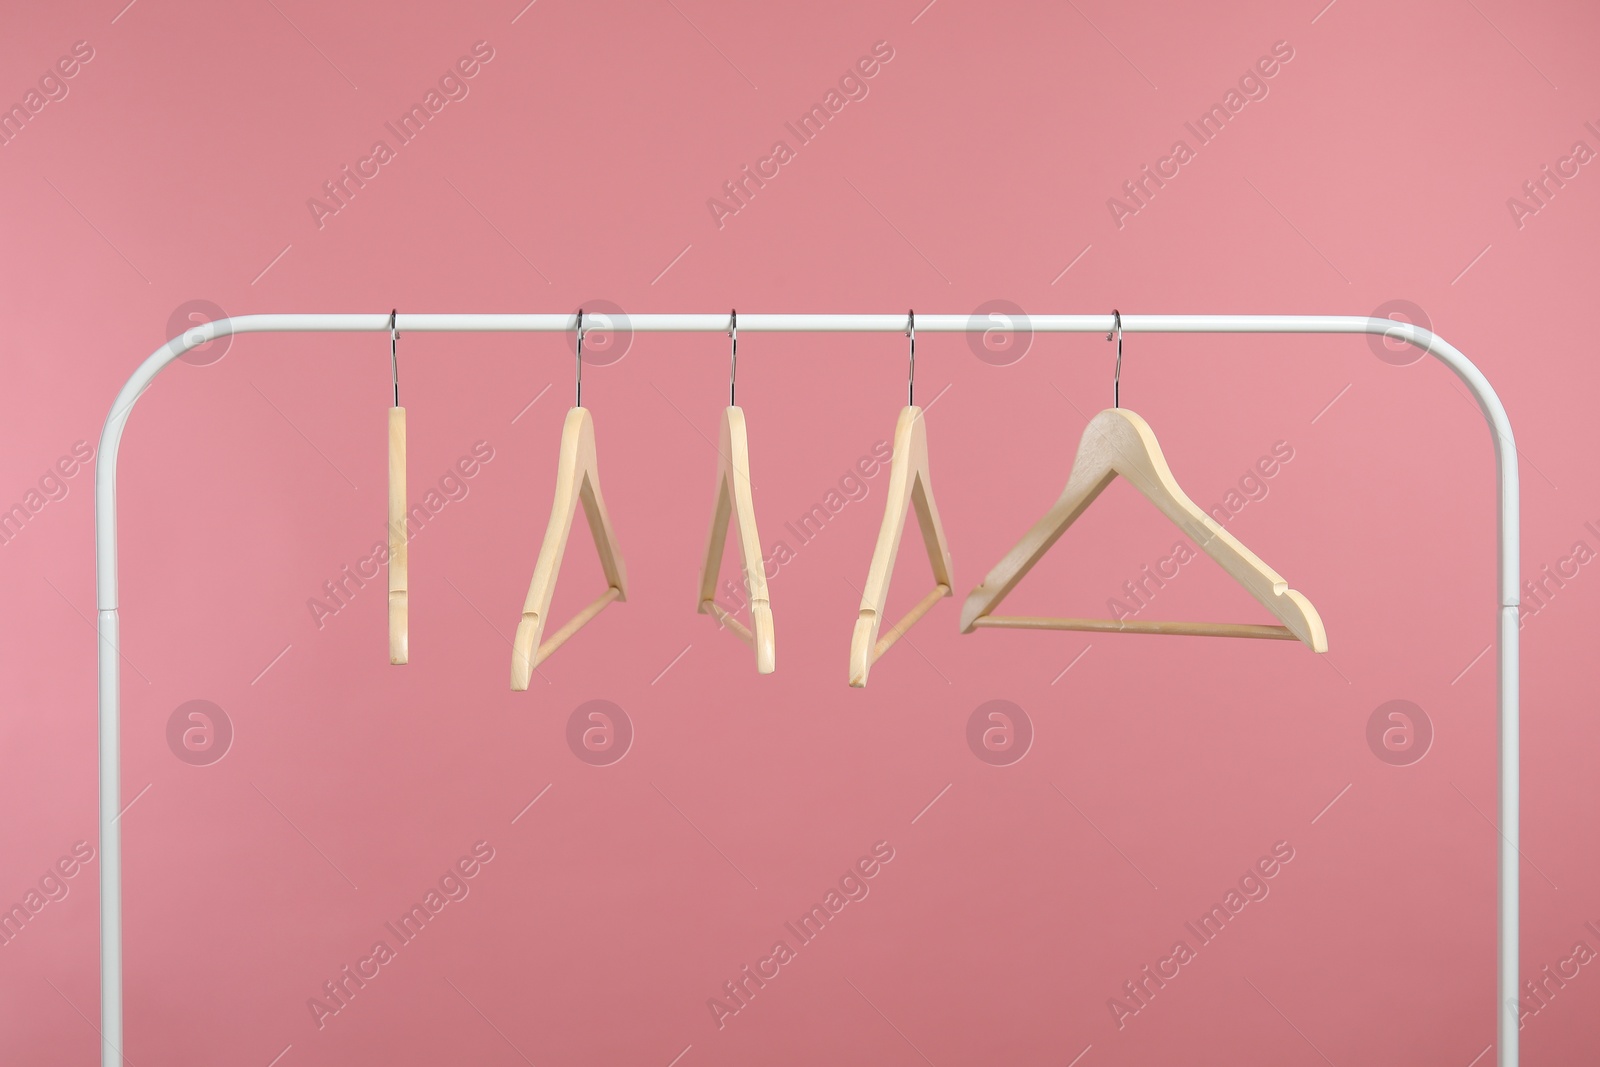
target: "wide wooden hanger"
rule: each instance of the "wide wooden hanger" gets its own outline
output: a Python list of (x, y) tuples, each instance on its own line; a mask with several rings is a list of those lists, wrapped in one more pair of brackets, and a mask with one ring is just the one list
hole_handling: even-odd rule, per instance
[[(612, 602), (626, 599), (626, 573), (600, 489), (593, 422), (588, 410), (581, 406), (582, 312), (578, 318), (579, 405), (569, 410), (563, 427), (554, 499), (547, 527), (513, 641), (511, 690), (526, 691), (534, 669)], [(607, 590), (541, 643), (570, 531), (580, 503), (583, 508), (607, 583)]]
[(396, 345), (396, 311), (392, 310), (390, 323), (393, 402), (388, 418), (388, 491), (387, 495), (388, 585), (388, 617), (390, 662), (394, 665), (406, 664), (409, 658), (408, 637), (408, 558), (406, 472), (406, 411), (399, 403)]
[[(961, 612), (961, 633), (980, 628), (1017, 628), (1299, 640), (1319, 654), (1328, 650), (1325, 629), (1313, 604), (1190, 499), (1176, 481), (1148, 424), (1137, 413), (1116, 406), (1096, 414), (1085, 430), (1065, 489), (1057, 502), (969, 595)], [(993, 610), (1117, 476), (1124, 477), (1275, 616), (1283, 625), (1003, 616), (991, 615)], [(1120, 315), (1116, 317), (1120, 368)]]
[[(910, 403), (899, 414), (894, 440), (885, 512), (866, 580), (851, 642), (849, 684), (853, 687), (865, 687), (870, 667), (942, 598), (951, 595), (953, 585), (949, 552), (931, 488), (925, 420), (922, 409)], [(909, 508), (915, 510), (936, 583), (931, 591), (880, 637), (880, 628), (893, 570)], [(911, 342), (912, 374), (914, 383), (914, 314), (907, 329)]]
[[(724, 409), (719, 434), (717, 484), (714, 508), (699, 580), (698, 613), (709, 614), (754, 650), (758, 674), (771, 674), (775, 668), (775, 639), (773, 618), (754, 512), (746, 427), (743, 410), (734, 404), (734, 378), (730, 378), (730, 405)], [(749, 628), (740, 623), (730, 610), (715, 600), (716, 589), (731, 518), (739, 547), (752, 622)], [(736, 376), (737, 332), (735, 311), (730, 320), (730, 335), (733, 341), (733, 369)]]

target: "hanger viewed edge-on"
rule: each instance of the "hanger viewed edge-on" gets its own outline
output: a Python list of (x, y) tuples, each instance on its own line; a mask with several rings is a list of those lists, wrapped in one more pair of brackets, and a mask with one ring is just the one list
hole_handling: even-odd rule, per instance
[(389, 324), (393, 403), (388, 416), (388, 484), (387, 488), (388, 594), (388, 615), (390, 662), (394, 665), (407, 664), (409, 659), (408, 557), (406, 476), (407, 472), (407, 445), (406, 412), (399, 401), (397, 357), (397, 309), (391, 311)]

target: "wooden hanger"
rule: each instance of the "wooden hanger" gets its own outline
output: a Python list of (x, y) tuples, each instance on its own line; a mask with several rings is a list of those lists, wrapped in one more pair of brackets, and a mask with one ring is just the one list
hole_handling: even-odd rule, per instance
[[(894, 440), (885, 512), (866, 580), (851, 643), (849, 685), (864, 688), (871, 665), (883, 656), (939, 599), (951, 595), (953, 585), (949, 552), (931, 488), (924, 410), (910, 403), (899, 414)], [(880, 638), (880, 625), (909, 506), (915, 510), (936, 583), (933, 589)], [(912, 377), (914, 383), (914, 313), (907, 330), (911, 341)], [(914, 394), (908, 385), (908, 400)]]
[[(719, 438), (719, 458), (715, 504), (700, 577), (698, 612), (712, 615), (754, 650), (759, 674), (771, 674), (775, 668), (775, 642), (772, 613), (754, 511), (749, 474), (748, 447), (744, 417), (741, 409), (733, 405), (724, 409)], [(741, 556), (751, 615), (751, 626), (747, 629), (729, 610), (715, 600), (716, 587), (729, 530), (730, 517), (734, 524)]]
[[(717, 484), (714, 507), (699, 583), (698, 613), (710, 614), (754, 650), (759, 674), (771, 674), (775, 668), (775, 640), (773, 618), (756, 523), (749, 469), (748, 442), (743, 410), (734, 405), (734, 377), (730, 377), (730, 406), (724, 409), (719, 436)], [(731, 518), (735, 525), (751, 612), (751, 626), (747, 628), (714, 599)], [(730, 335), (733, 340), (733, 367), (736, 375), (737, 336), (736, 310), (730, 318)]]
[(392, 310), (390, 323), (392, 379), (394, 402), (388, 417), (388, 492), (387, 507), (388, 529), (388, 616), (390, 661), (394, 666), (408, 663), (408, 550), (406, 502), (406, 411), (399, 404), (395, 322), (397, 313)]
[(408, 663), (408, 544), (406, 526), (406, 413), (404, 408), (392, 407), (388, 419), (388, 611), (390, 664), (400, 665)]
[[(992, 627), (1300, 640), (1320, 654), (1327, 650), (1326, 634), (1313, 604), (1188, 498), (1176, 481), (1149, 426), (1140, 416), (1123, 408), (1111, 408), (1098, 413), (1085, 430), (1065, 489), (1058, 501), (969, 595), (961, 612), (961, 633)], [(997, 616), (989, 614), (1111, 482), (1119, 475), (1127, 479), (1284, 624), (1270, 625)]]
[[(526, 691), (534, 669), (612, 602), (626, 600), (626, 573), (601, 493), (597, 467), (593, 421), (587, 409), (577, 405), (568, 411), (562, 432), (555, 495), (547, 528), (512, 645), (511, 690)], [(541, 643), (567, 541), (580, 502), (593, 537), (607, 585), (607, 590)], [(581, 397), (582, 314), (580, 310), (578, 330), (579, 401)]]

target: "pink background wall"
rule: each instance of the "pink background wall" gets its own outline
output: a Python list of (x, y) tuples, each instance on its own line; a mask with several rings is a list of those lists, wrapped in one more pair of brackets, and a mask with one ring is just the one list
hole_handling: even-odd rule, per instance
[[(892, 336), (745, 336), (740, 369), (763, 543), (795, 552), (772, 581), (779, 673), (758, 678), (745, 648), (692, 609), (728, 367), (722, 338), (644, 335), (586, 376), (605, 484), (633, 589), (547, 664), (526, 695), (507, 691), (508, 647), (545, 522), (571, 371), (567, 337), (413, 335), (399, 342), (414, 501), (445, 479), (446, 503), (411, 544), (412, 663), (388, 666), (381, 576), (318, 627), (307, 601), (383, 536), (388, 355), (380, 335), (248, 337), (161, 376), (132, 417), (121, 462), (128, 1056), (136, 1064), (1156, 1064), (1471, 1064), (1494, 1040), (1493, 460), (1481, 417), (1446, 370), (1351, 338), (1128, 338), (1122, 398), (1151, 422), (1188, 492), (1206, 507), (1252, 490), (1228, 526), (1319, 606), (1331, 639), (1327, 657), (1281, 643), (956, 630), (959, 600), (1059, 493), (1085, 420), (1109, 402), (1112, 348), (1095, 336), (1041, 337), (981, 359), (961, 336), (923, 336), (917, 376), (958, 586), (855, 691), (846, 687), (846, 649), (888, 479), (846, 477), (892, 431), (905, 388), (904, 341)], [(0, 548), (0, 667), (4, 672), (0, 903), (38, 906), (0, 949), (0, 1015), (7, 1063), (95, 1063), (97, 1021), (92, 449), (114, 392), (192, 300), (237, 314), (280, 311), (724, 311), (965, 313), (1002, 298), (1033, 312), (1367, 313), (1406, 300), (1487, 371), (1511, 413), (1522, 457), (1525, 574), (1565, 571), (1525, 621), (1524, 975), (1552, 968), (1524, 1021), (1529, 1064), (1591, 1060), (1600, 1016), (1594, 688), (1600, 483), (1594, 464), (1591, 304), (1600, 179), (1573, 158), (1600, 150), (1593, 5), (1454, 0), (1204, 4), (716, 3), (211, 4), (113, 0), (30, 7), (0, 39), (0, 101), (41, 105), (0, 151), (5, 389), (0, 398), (0, 504), (29, 514)], [(1115, 485), (1007, 603), (1018, 612), (1091, 615), (1172, 550), (1178, 534), (1128, 487)], [(1266, 620), (1260, 608), (1205, 559), (1184, 565), (1140, 617)], [(591, 699), (620, 706), (634, 734), (625, 760), (598, 767), (568, 747), (569, 717)], [(1033, 737), (1023, 759), (998, 767), (968, 748), (969, 719), (992, 699), (1023, 708)], [(1433, 735), (1421, 761), (1368, 744), (1368, 720), (1391, 699), (1419, 706)], [(169, 745), (168, 721), (194, 699), (222, 708), (233, 736), (221, 760)], [(812, 943), (785, 930), (874, 848), (891, 855)], [(875, 47), (885, 56), (811, 144), (786, 130)], [(722, 1025), (707, 1001), (765, 958), (782, 938), (794, 956)], [(1208, 945), (1186, 929), (1277, 848), (1254, 897)], [(794, 156), (733, 215), (706, 203), (782, 139)], [(1106, 203), (1182, 138), (1194, 155), (1131, 215)], [(395, 151), (335, 214), (306, 205), (382, 139)], [(562, 616), (601, 589), (592, 551), (576, 539), (556, 599)], [(443, 880), (443, 908), (409, 944), (385, 929)], [(785, 529), (842, 482), (844, 505), (807, 545)], [(1242, 84), (1242, 107), (1210, 144), (1184, 128)], [(929, 574), (911, 535), (890, 610), (920, 598)], [(444, 105), (410, 144), (385, 130), (432, 88)], [(1568, 176), (1522, 213), (1507, 205), (1547, 164)], [(1123, 988), (1147, 967), (1178, 972), (1140, 1006)], [(374, 973), (340, 1005), (323, 991), (346, 965)], [(479, 441), (493, 458), (460, 483), (446, 477)], [(478, 46), (473, 77), (440, 80)]]

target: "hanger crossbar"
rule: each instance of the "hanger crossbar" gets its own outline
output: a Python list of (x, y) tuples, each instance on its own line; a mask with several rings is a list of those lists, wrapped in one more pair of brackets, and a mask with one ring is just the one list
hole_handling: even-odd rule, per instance
[(536, 668), (606, 607), (620, 597), (622, 591), (614, 586), (609, 586), (606, 591), (576, 614), (570, 620), (538, 646), (532, 661), (532, 666)]
[(743, 642), (753, 648), (755, 647), (755, 636), (751, 630), (745, 626), (730, 612), (722, 605), (714, 600), (709, 599), (702, 602), (701, 613), (711, 613), (718, 623), (725, 627)]
[[(1229, 315), (1123, 315), (1123, 333), (1383, 335), (1409, 343), (1443, 363), (1466, 385), (1490, 428), (1496, 467), (1497, 521), (1498, 806), (1497, 969), (1495, 991), (1497, 1067), (1519, 1067), (1518, 997), (1520, 816), (1519, 589), (1520, 517), (1517, 454), (1508, 417), (1490, 382), (1468, 358), (1443, 338), (1414, 324), (1363, 316)], [(114, 401), (103, 428), (95, 475), (98, 663), (98, 823), (100, 844), (101, 1036), (103, 1067), (122, 1067), (123, 1007), (121, 793), (120, 638), (118, 607), (116, 477), (121, 438), (134, 404), (160, 371), (195, 346), (229, 334), (303, 332), (379, 332), (391, 329), (389, 313), (365, 314), (275, 314), (240, 316), (194, 327), (158, 348), (132, 373)], [(397, 314), (394, 327), (403, 332), (559, 332), (575, 330), (576, 312), (548, 314)], [(741, 314), (737, 323), (742, 332), (830, 332), (901, 333), (907, 326), (906, 314)], [(640, 332), (701, 332), (725, 334), (731, 325), (729, 313), (707, 314), (644, 314), (614, 317), (613, 326)], [(1107, 315), (1029, 315), (1018, 325), (1035, 333), (1109, 333), (1113, 316)], [(996, 326), (989, 316), (917, 314), (916, 325), (921, 334), (984, 332)], [(588, 329), (603, 329), (600, 314), (585, 315)], [(903, 359), (899, 347), (885, 346), (884, 358)]]
[(873, 649), (873, 662), (880, 658), (924, 615), (941, 599), (951, 594), (951, 588), (943, 584), (937, 584), (925, 597), (909, 610), (878, 639)]
[(1004, 628), (1034, 630), (1077, 631), (1241, 638), (1298, 641), (1298, 636), (1283, 625), (1219, 623), (1181, 621), (1114, 620), (1081, 618), (1009, 616), (983, 616), (973, 621), (974, 628)]

